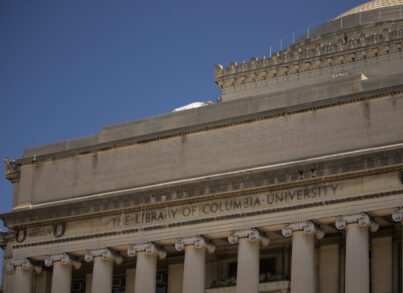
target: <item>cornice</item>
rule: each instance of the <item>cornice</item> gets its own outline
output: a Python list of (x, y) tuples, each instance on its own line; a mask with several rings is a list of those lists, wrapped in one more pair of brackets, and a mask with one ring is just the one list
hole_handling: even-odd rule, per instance
[(302, 186), (385, 173), (396, 172), (403, 170), (403, 148), (391, 150), (322, 161), (318, 160), (308, 164), (304, 164), (270, 170), (251, 172), (239, 175), (224, 177), (212, 180), (204, 180), (199, 182), (139, 192), (124, 193), (117, 196), (111, 196), (99, 199), (88, 200), (76, 203), (17, 211), (0, 215), (6, 225), (13, 229), (35, 226), (41, 224), (49, 224), (59, 221), (75, 220), (119, 213), (170, 206), (181, 204), (195, 203), (211, 199), (224, 198), (261, 192), (272, 191)]

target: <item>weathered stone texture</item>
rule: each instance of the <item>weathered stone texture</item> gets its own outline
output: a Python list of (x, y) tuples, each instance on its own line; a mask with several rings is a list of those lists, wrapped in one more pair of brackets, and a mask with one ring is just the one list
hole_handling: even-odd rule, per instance
[(400, 96), (344, 105), (334, 108), (323, 109), (248, 123), (230, 127), (195, 133), (127, 147), (55, 161), (51, 161), (23, 167), (21, 171), (21, 182), (17, 204), (48, 202), (77, 197), (95, 193), (147, 185), (193, 177), (296, 160), (365, 148), (402, 142), (403, 117), (403, 100)]

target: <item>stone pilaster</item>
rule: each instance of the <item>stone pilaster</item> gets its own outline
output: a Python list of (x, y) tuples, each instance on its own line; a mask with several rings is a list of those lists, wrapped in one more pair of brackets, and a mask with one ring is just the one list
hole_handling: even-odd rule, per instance
[(215, 246), (206, 242), (204, 238), (200, 236), (192, 236), (194, 237), (189, 237), (178, 239), (174, 247), (179, 251), (185, 250), (184, 277), (183, 282), (182, 293), (205, 293), (205, 272), (206, 250), (210, 253), (213, 253), (215, 250)]
[(14, 291), (20, 293), (31, 293), (33, 284), (33, 274), (34, 272), (38, 274), (42, 271), (42, 267), (33, 265), (28, 259), (24, 260), (18, 260), (16, 261), (10, 260), (7, 265), (7, 269), (10, 271), (15, 271), (14, 276)]
[(113, 266), (114, 262), (117, 264), (121, 264), (123, 260), (122, 256), (117, 255), (107, 248), (103, 248), (101, 249), (96, 249), (88, 251), (85, 255), (85, 261), (89, 262), (93, 261), (93, 274), (91, 290), (92, 293), (110, 293), (112, 290), (113, 270)]
[(52, 293), (71, 293), (72, 272), (72, 268), (79, 269), (81, 266), (81, 262), (74, 260), (67, 254), (58, 254), (54, 255), (48, 257), (45, 261), (45, 265), (48, 267), (54, 266), (53, 267), (52, 281), (51, 290)]
[(345, 229), (346, 231), (346, 251), (345, 284), (345, 293), (369, 293), (370, 287), (369, 262), (369, 229), (373, 232), (377, 231), (378, 225), (370, 219), (368, 215), (364, 213), (355, 214), (338, 217), (336, 221), (336, 228), (340, 230)]
[(260, 249), (260, 244), (265, 246), (269, 244), (269, 239), (266, 237), (261, 235), (257, 229), (246, 229), (240, 230), (234, 232), (229, 235), (228, 240), (232, 245), (238, 243), (238, 252), (237, 275), (237, 279), (236, 292), (239, 293), (243, 292), (258, 293), (259, 291), (259, 271)]
[(323, 238), (324, 233), (319, 229), (310, 221), (304, 221), (289, 224), (283, 227), (282, 232), (284, 237), (292, 237), (291, 285), (291, 293), (316, 293), (316, 281), (315, 258), (315, 235), (317, 239)]
[(164, 259), (167, 254), (164, 250), (158, 248), (152, 243), (142, 243), (130, 245), (127, 253), (131, 257), (137, 255), (136, 267), (135, 284), (134, 293), (156, 293), (156, 284), (157, 262), (157, 257)]

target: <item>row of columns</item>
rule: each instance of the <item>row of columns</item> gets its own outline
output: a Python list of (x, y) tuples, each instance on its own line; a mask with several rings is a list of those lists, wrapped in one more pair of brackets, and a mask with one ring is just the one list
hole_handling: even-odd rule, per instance
[[(369, 231), (375, 232), (379, 226), (365, 213), (337, 217), (335, 225), (337, 229), (346, 231), (345, 293), (369, 293)], [(316, 293), (315, 255), (315, 239), (322, 239), (325, 235), (312, 221), (304, 221), (285, 225), (282, 230), (282, 236), (292, 238), (291, 293)], [(268, 245), (270, 240), (255, 228), (235, 231), (229, 235), (228, 240), (230, 244), (238, 244), (238, 263), (236, 293), (242, 293), (246, 292), (255, 293), (259, 292), (259, 271), (260, 247)], [(200, 235), (178, 239), (174, 247), (179, 251), (185, 251), (183, 293), (205, 293), (205, 272), (206, 254), (215, 252), (215, 247)], [(134, 293), (156, 293), (157, 258), (164, 259), (167, 253), (153, 243), (138, 243), (130, 245), (127, 252), (130, 257), (137, 256), (135, 283)], [(113, 265), (122, 263), (122, 257), (108, 248), (91, 250), (86, 253), (84, 259), (88, 262), (93, 262), (92, 293), (111, 293), (112, 287)], [(49, 267), (53, 266), (52, 293), (71, 293), (72, 268), (79, 269), (82, 264), (67, 254), (59, 254), (48, 257), (45, 261), (45, 265)], [(43, 268), (32, 263), (28, 260), (9, 262), (9, 270), (15, 270), (15, 291), (21, 293), (30, 293), (32, 289), (32, 278), (33, 272), (40, 273)], [(403, 209), (399, 208), (393, 214), (393, 219), (398, 222), (402, 222), (403, 216)]]

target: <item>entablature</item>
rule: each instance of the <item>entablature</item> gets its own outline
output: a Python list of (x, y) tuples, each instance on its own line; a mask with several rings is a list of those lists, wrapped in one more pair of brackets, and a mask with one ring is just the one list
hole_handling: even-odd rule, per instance
[(206, 178), (189, 183), (146, 190), (139, 192), (126, 192), (116, 191), (115, 195), (106, 197), (82, 200), (72, 203), (64, 203), (56, 205), (45, 205), (26, 210), (14, 211), (0, 216), (7, 226), (13, 229), (18, 229), (56, 223), (63, 221), (86, 219), (107, 215), (120, 214), (138, 210), (157, 209), (162, 209), (176, 205), (187, 205), (207, 200), (224, 199), (294, 188), (301, 188), (314, 185), (321, 186), (342, 180), (357, 178), (387, 173), (396, 173), (402, 182), (403, 158), (403, 149), (402, 144), (389, 147), (381, 147), (382, 151), (375, 149), (364, 154), (353, 152), (349, 154), (336, 156), (335, 158), (309, 159), (294, 164), (290, 166), (280, 164), (276, 166), (256, 168), (252, 170), (241, 172), (235, 172), (226, 176)]

